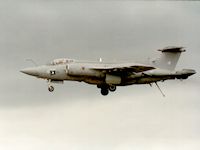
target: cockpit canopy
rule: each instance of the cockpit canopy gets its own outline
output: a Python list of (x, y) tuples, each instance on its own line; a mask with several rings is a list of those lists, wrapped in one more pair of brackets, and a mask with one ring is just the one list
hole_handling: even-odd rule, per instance
[(74, 62), (76, 60), (64, 58), (58, 58), (60, 59), (55, 59), (49, 64), (54, 65), (65, 64)]

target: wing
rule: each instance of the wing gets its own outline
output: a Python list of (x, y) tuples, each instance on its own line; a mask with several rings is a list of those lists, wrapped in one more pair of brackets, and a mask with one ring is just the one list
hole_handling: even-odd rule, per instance
[(105, 65), (98, 66), (91, 68), (91, 69), (110, 73), (117, 74), (132, 73), (137, 73), (146, 71), (150, 70), (155, 69), (154, 67), (146, 65), (136, 64), (103, 64)]

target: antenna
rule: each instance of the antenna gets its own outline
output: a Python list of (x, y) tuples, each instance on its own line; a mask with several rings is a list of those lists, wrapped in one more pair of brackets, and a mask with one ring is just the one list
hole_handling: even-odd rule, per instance
[(102, 58), (99, 58), (99, 62), (102, 62)]
[(165, 95), (162, 91), (158, 84), (157, 83), (156, 81), (155, 83), (157, 87), (161, 93), (164, 98), (165, 96)]
[(27, 59), (25, 60), (31, 62), (36, 66), (38, 66), (36, 62), (32, 59)]

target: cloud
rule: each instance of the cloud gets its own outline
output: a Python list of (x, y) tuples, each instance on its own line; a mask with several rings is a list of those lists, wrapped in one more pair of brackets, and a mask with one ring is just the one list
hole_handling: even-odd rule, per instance
[[(1, 108), (0, 112), (1, 116), (0, 133), (0, 140), (1, 142), (0, 147), (11, 149), (16, 148), (29, 149), (33, 148), (56, 149), (54, 148), (64, 149), (68, 148), (73, 149), (121, 149), (123, 148), (128, 149), (132, 148), (147, 149), (147, 147), (153, 148), (173, 148), (171, 149), (181, 148), (185, 149), (192, 145), (195, 150), (199, 146), (198, 142), (199, 132), (198, 128), (200, 120), (198, 119), (199, 109), (198, 92), (194, 89), (197, 87), (189, 88), (185, 84), (184, 88), (186, 88), (189, 93), (182, 98), (180, 91), (173, 92), (178, 87), (168, 90), (169, 96), (164, 98), (154, 92), (147, 92), (148, 99), (143, 95), (134, 95), (127, 91), (123, 94), (124, 96), (100, 98), (95, 98), (91, 100), (83, 98), (59, 101), (59, 99), (55, 99), (55, 103), (37, 106), (14, 107), (8, 108)], [(184, 145), (181, 141), (184, 141)]]

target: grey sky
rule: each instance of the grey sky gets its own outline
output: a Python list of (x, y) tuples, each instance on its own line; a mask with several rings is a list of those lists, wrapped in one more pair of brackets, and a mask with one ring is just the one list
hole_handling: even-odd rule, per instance
[(40, 64), (46, 63), (55, 58), (65, 57), (86, 60), (97, 60), (100, 56), (105, 61), (137, 61), (159, 56), (157, 49), (172, 45), (186, 47), (187, 52), (182, 55), (177, 68), (192, 68), (200, 71), (199, 49), (200, 45), (200, 2), (160, 2), (156, 1), (148, 2), (120, 1), (58, 1), (34, 0), (4, 1), (0, 0), (0, 58), (1, 76), (0, 81), (1, 85), (0, 90), (0, 150), (27, 150), (44, 149), (53, 150), (57, 149), (86, 150), (129, 150), (133, 149), (146, 150), (168, 149), (195, 150), (200, 149), (200, 105), (199, 98), (200, 82), (198, 74), (183, 82), (175, 81), (170, 81), (159, 84), (167, 96), (163, 98), (155, 86), (151, 88), (146, 85), (136, 85), (118, 88), (117, 92), (113, 93), (106, 97), (102, 97), (96, 87), (82, 83), (67, 82), (63, 85), (57, 85), (54, 94), (48, 92), (46, 82), (20, 73), (19, 69), (33, 65), (29, 62), (25, 62), (25, 58), (32, 58)]

